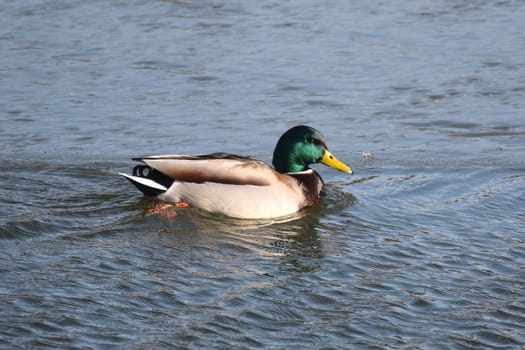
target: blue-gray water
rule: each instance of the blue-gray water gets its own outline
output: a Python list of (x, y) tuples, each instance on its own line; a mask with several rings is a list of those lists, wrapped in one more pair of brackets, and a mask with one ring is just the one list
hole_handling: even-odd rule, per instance
[[(0, 348), (255, 349), (404, 349), (525, 348), (525, 6), (523, 1), (458, 0), (390, 1), (95, 1), (7, 0), (0, 8)], [(333, 153), (355, 169), (354, 177), (316, 165), (327, 183), (327, 194), (318, 205), (285, 222), (258, 222), (226, 219), (190, 208), (158, 215), (145, 212), (157, 202), (145, 199), (117, 173), (132, 169), (131, 157), (155, 154), (225, 151), (253, 155), (269, 162), (277, 138), (289, 127), (300, 123), (314, 126), (323, 132)]]

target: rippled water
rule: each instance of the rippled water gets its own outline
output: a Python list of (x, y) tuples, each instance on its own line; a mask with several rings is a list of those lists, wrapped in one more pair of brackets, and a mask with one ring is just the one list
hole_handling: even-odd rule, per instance
[[(525, 348), (525, 47), (525, 4), (520, 1), (288, 1), (284, 2), (152, 1), (23, 1), (4, 1), (0, 7), (0, 145), (0, 348), (43, 348), (220, 349), (473, 348)], [(299, 123), (309, 124), (324, 132), (332, 152), (355, 169), (354, 177), (316, 166), (329, 186), (320, 204), (284, 221), (243, 221), (220, 217), (191, 208), (151, 215), (146, 210), (157, 202), (144, 198), (116, 173), (130, 170), (133, 156), (168, 153), (239, 152), (269, 161), (277, 138), (286, 128)]]

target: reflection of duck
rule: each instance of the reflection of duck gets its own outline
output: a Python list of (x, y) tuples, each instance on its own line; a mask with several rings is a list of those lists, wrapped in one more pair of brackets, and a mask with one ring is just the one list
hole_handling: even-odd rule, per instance
[(318, 173), (309, 168), (310, 164), (319, 162), (343, 172), (352, 173), (349, 167), (335, 158), (328, 150), (324, 138), (320, 132), (310, 127), (301, 125), (292, 128), (282, 135), (275, 148), (272, 161), (275, 170), (265, 163), (252, 157), (221, 153), (194, 156), (178, 155), (162, 155), (134, 159), (147, 164), (136, 166), (133, 170), (133, 175), (122, 174), (147, 196), (155, 196), (164, 201), (179, 203), (183, 202), (206, 210), (240, 218), (267, 218), (288, 215), (311, 206), (319, 197), (323, 182)]

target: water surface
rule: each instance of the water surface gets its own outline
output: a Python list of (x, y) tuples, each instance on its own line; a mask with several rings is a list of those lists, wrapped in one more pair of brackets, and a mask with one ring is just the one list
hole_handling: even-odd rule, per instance
[[(0, 314), (0, 348), (36, 348), (347, 349), (523, 348), (525, 343), (525, 102), (525, 5), (519, 1), (306, 2), (60, 1), (6, 1), (0, 8), (0, 97)], [(270, 161), (275, 142), (284, 130), (296, 124), (310, 124), (323, 132), (333, 153), (356, 171), (353, 177), (316, 165), (327, 184), (326, 194), (316, 206), (287, 220), (261, 221), (232, 220), (190, 208), (155, 215), (146, 212), (156, 201), (144, 198), (117, 173), (132, 169), (131, 157), (167, 153), (238, 152)]]

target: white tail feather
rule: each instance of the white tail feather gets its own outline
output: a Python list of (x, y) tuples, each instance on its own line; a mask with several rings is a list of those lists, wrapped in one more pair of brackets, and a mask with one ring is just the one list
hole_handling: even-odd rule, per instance
[(136, 182), (145, 186), (162, 191), (167, 191), (166, 187), (150, 179), (141, 177), (134, 176), (123, 173), (119, 173), (119, 175), (121, 175), (129, 179), (134, 182)]

